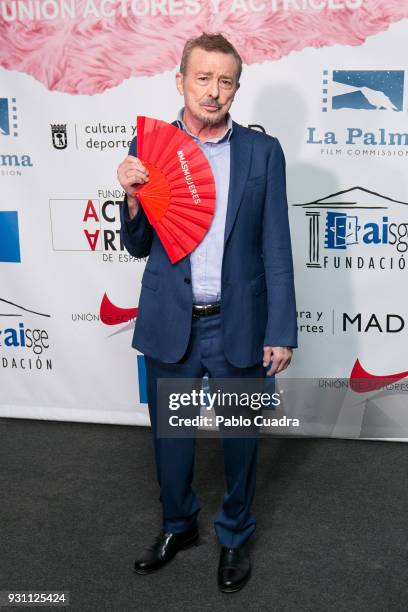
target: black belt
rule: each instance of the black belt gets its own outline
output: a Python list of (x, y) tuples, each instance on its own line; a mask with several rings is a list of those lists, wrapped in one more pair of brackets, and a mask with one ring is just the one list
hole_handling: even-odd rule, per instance
[(221, 303), (220, 302), (216, 303), (199, 305), (193, 305), (192, 309), (193, 317), (197, 318), (203, 316), (207, 316), (214, 315), (220, 313), (221, 307)]

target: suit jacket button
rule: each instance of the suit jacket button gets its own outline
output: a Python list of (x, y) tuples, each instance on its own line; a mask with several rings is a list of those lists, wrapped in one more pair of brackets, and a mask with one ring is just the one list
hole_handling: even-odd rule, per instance
[(191, 283), (191, 279), (189, 278), (184, 278), (184, 282), (187, 284), (190, 284)]

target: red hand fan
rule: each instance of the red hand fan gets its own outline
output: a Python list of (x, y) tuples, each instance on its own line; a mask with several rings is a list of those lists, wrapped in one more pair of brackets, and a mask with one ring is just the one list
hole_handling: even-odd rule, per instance
[(157, 233), (172, 263), (176, 262), (192, 252), (204, 237), (211, 223), (214, 214), (216, 197), (214, 177), (210, 166), (204, 154), (192, 138), (180, 129), (163, 121), (143, 116), (137, 116), (137, 155), (149, 172), (149, 181), (136, 189), (135, 195), (141, 203), (149, 221)]

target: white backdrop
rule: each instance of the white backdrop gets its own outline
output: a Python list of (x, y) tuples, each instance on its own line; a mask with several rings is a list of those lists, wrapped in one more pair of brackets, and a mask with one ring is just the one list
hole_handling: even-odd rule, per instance
[[(177, 65), (184, 40), (205, 30), (225, 32), (243, 55), (245, 62), (240, 88), (230, 113), (242, 125), (257, 124), (280, 139), (287, 158), (287, 181), (298, 306), (299, 346), (287, 377), (351, 377), (357, 361), (369, 375), (408, 377), (406, 306), (408, 199), (408, 132), (406, 120), (408, 105), (408, 66), (404, 51), (408, 34), (408, 2), (354, 2), (323, 3), (320, 11), (307, 2), (268, 4), (260, 10), (261, 3), (236, 4), (232, 23), (224, 3), (197, 3), (203, 11), (189, 20), (186, 11), (192, 2), (169, 17), (154, 16), (152, 3), (135, 3), (139, 11), (148, 6), (147, 15), (104, 17), (100, 12), (132, 6), (130, 2), (94, 2), (95, 14), (84, 17), (86, 2), (74, 2), (76, 15), (62, 14), (62, 3), (49, 2), (47, 17), (12, 14), (14, 2), (3, 2), (1, 28), (5, 43), (0, 56), (0, 157), (1, 169), (0, 240), (0, 416), (129, 424), (148, 424), (142, 357), (130, 347), (137, 303), (145, 261), (136, 261), (119, 248), (119, 203), (123, 198), (116, 179), (116, 168), (126, 153), (138, 113), (172, 122), (183, 102), (174, 85)], [(363, 435), (362, 423), (371, 417), (408, 428), (404, 397), (399, 402), (379, 401), (368, 413), (366, 404), (352, 417), (354, 430), (338, 429), (336, 435)], [(158, 44), (159, 32), (143, 33), (143, 23), (150, 27), (155, 19), (162, 32), (170, 19), (162, 56)], [(289, 38), (274, 25), (283, 14)], [(252, 34), (257, 22), (264, 28)]]

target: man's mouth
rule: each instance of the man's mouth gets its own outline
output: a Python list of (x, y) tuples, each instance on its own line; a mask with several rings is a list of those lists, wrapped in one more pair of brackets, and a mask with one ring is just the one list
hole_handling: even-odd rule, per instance
[(200, 105), (207, 110), (215, 111), (220, 109), (220, 107), (215, 105), (205, 104)]

